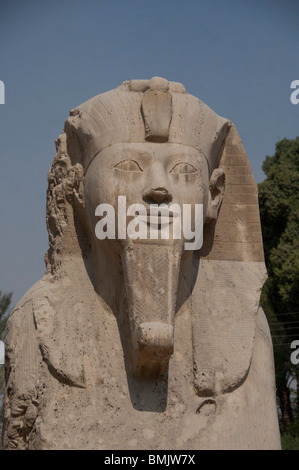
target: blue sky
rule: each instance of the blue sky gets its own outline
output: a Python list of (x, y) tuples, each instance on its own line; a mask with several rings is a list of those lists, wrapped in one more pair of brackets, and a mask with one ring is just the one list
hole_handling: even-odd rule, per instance
[(200, 98), (219, 114), (232, 120), (237, 127), (252, 166), (254, 176), (259, 183), (265, 178), (261, 168), (265, 156), (274, 154), (276, 142), (284, 137), (295, 138), (299, 133), (299, 105), (292, 105), (290, 99), (292, 80), (299, 80), (298, 48), (299, 44), (299, 2), (295, 0), (211, 0), (207, 1), (195, 0), (84, 0), (0, 0), (0, 78), (5, 84), (5, 104), (0, 106), (0, 217), (1, 222), (0, 239), (1, 260), (0, 290), (13, 293), (13, 305), (44, 273), (44, 255), (48, 246), (45, 216), (47, 173), (55, 154), (55, 139), (61, 132), (69, 110), (95, 95), (112, 89), (125, 80), (158, 76), (183, 83), (188, 92)]

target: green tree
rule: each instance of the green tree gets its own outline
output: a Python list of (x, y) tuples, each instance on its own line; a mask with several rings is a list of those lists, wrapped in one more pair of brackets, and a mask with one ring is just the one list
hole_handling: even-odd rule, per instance
[[(0, 289), (0, 340), (4, 340), (5, 328), (7, 319), (7, 315), (8, 309), (11, 303), (11, 299), (12, 293), (3, 293)], [(0, 365), (0, 449), (1, 447), (1, 442), (3, 414), (2, 403), (2, 399), (4, 392), (5, 381), (4, 380), (4, 365)]]
[(0, 292), (0, 339), (3, 339), (6, 323), (6, 314), (9, 307), (11, 303), (11, 299), (12, 293), (6, 294), (8, 293), (2, 293), (1, 289)]
[(259, 195), (260, 211), (266, 264), (268, 272), (268, 279), (262, 291), (261, 302), (269, 321), (274, 345), (277, 393), (280, 415), (281, 430), (293, 439), (297, 439), (294, 433), (299, 436), (299, 368), (291, 363), (290, 356), (292, 351), (290, 347), (293, 340), (299, 339), (299, 240), (298, 236), (299, 220), (299, 137), (293, 140), (285, 139), (277, 142), (274, 156), (267, 156), (263, 164), (263, 169), (267, 177), (259, 186)]

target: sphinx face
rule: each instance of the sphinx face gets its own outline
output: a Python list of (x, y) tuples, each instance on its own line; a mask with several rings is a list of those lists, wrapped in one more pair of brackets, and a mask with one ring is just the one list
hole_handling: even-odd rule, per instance
[[(113, 207), (115, 214), (115, 238), (109, 238), (118, 241), (130, 238), (128, 230), (124, 231), (120, 224), (124, 220), (124, 215), (121, 211), (125, 212), (126, 224), (132, 219), (134, 209), (139, 209), (135, 206), (128, 215), (127, 208), (132, 205), (142, 205), (148, 216), (155, 205), (180, 207), (181, 225), (183, 224), (183, 204), (190, 205), (192, 220), (190, 229), (194, 229), (194, 210), (195, 204), (202, 204), (204, 215), (206, 211), (208, 188), (208, 168), (205, 158), (196, 150), (188, 146), (175, 144), (139, 143), (128, 143), (126, 144), (115, 144), (104, 150), (94, 158), (86, 172), (85, 181), (85, 195), (86, 207), (90, 230), (94, 233), (99, 218), (96, 214), (96, 208), (101, 205), (108, 204)], [(174, 223), (172, 215), (176, 215), (178, 211), (174, 209), (169, 221), (170, 225)], [(139, 223), (143, 221), (143, 212), (139, 212)], [(169, 238), (173, 239), (173, 231), (170, 230)], [(182, 242), (185, 237), (182, 230), (181, 237)], [(153, 230), (155, 227), (155, 221), (153, 217)], [(151, 238), (148, 230), (147, 239)]]
[[(104, 150), (94, 158), (86, 172), (85, 179), (85, 203), (89, 227), (95, 242), (118, 247), (122, 259), (126, 290), (131, 337), (132, 365), (135, 374), (161, 376), (165, 373), (169, 359), (173, 351), (174, 323), (179, 274), (186, 235), (184, 214), (185, 204), (189, 207), (191, 217), (188, 222), (191, 231), (196, 229), (195, 214), (195, 205), (202, 205), (204, 218), (207, 209), (209, 188), (208, 167), (205, 158), (196, 150), (185, 145), (162, 143), (129, 143), (125, 144), (115, 144)], [(106, 225), (111, 222), (111, 235), (102, 240), (96, 239), (95, 234), (97, 223), (106, 210), (112, 210), (110, 220), (106, 219)], [(134, 213), (130, 211), (130, 207), (138, 210), (138, 233), (147, 235), (134, 238), (128, 226), (133, 223), (135, 228)], [(154, 208), (161, 205), (166, 209), (172, 206), (173, 210), (152, 217)], [(163, 239), (162, 233), (167, 225), (168, 231)], [(99, 207), (103, 208), (102, 212), (97, 211)], [(176, 219), (179, 215), (179, 227)]]

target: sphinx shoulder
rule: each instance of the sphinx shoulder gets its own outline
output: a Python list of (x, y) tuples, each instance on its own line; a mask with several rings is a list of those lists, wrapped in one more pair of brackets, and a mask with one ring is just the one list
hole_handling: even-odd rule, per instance
[(34, 308), (35, 302), (42, 298), (50, 288), (50, 283), (42, 279), (27, 291), (14, 308), (9, 317), (7, 323), (5, 343), (5, 365), (6, 385), (4, 401), (4, 423), (3, 438), (4, 448), (9, 449), (25, 449), (28, 438), (34, 426), (38, 413), (38, 403), (39, 389), (42, 383), (42, 370), (44, 366), (39, 347), (39, 343), (37, 327), (34, 316)]

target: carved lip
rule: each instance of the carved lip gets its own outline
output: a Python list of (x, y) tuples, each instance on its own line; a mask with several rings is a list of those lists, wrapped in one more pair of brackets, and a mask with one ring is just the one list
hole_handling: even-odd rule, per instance
[(159, 228), (165, 225), (169, 225), (173, 223), (173, 218), (171, 217), (162, 216), (158, 215), (160, 216), (139, 216), (138, 220), (142, 223), (147, 224), (147, 226), (154, 228)]
[(170, 211), (167, 209), (163, 210), (165, 209), (151, 208), (153, 209), (147, 211), (147, 215), (139, 215), (138, 220), (142, 223), (147, 224), (147, 226), (154, 228), (160, 228), (165, 225), (169, 225), (173, 223), (173, 219), (177, 217), (181, 214), (174, 212)]

